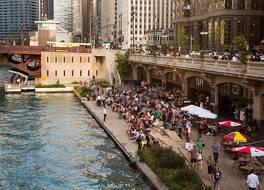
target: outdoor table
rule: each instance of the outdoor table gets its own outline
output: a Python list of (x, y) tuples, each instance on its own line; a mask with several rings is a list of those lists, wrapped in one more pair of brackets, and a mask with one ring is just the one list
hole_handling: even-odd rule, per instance
[(207, 125), (207, 127), (211, 134), (216, 135), (217, 130), (217, 126), (213, 125)]
[(253, 164), (249, 164), (245, 166), (241, 166), (240, 169), (244, 171), (251, 171), (249, 170), (254, 169), (256, 171), (263, 171), (264, 169), (264, 167), (262, 166), (257, 166)]
[(250, 159), (242, 157), (238, 159), (239, 163), (239, 164), (241, 167), (240, 168), (243, 166), (247, 165), (250, 161)]

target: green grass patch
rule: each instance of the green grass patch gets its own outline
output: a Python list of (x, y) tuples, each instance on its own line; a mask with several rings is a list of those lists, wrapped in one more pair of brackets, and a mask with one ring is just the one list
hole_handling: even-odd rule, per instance
[(97, 84), (101, 86), (99, 87), (106, 88), (110, 86), (110, 84), (106, 81), (98, 81)]
[(65, 88), (65, 85), (61, 84), (54, 84), (46, 85), (39, 84), (35, 85), (35, 88)]
[(161, 182), (162, 182), (171, 189), (180, 190), (205, 190), (208, 188), (204, 188), (202, 181), (199, 176), (194, 170), (190, 169), (183, 158), (178, 154), (169, 148), (157, 147), (153, 147), (151, 148), (147, 148), (143, 150), (140, 154), (141, 160), (147, 164), (157, 175)]
[(94, 94), (93, 90), (90, 88), (86, 88), (79, 86), (74, 86), (75, 91), (82, 97), (92, 97)]

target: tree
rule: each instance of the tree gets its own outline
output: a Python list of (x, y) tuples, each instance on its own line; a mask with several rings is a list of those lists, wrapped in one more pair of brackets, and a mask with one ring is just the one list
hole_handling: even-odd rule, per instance
[(239, 52), (244, 51), (245, 51), (247, 46), (247, 41), (245, 37), (246, 36), (241, 35), (240, 36), (236, 36), (233, 40), (231, 44), (232, 44), (233, 51), (234, 50)]
[(128, 59), (131, 52), (131, 49), (127, 49), (125, 53), (118, 53), (117, 52), (115, 61), (117, 65), (117, 69), (119, 73), (122, 80), (127, 79), (128, 77), (132, 72), (132, 68), (130, 64), (128, 63)]
[(223, 46), (224, 34), (224, 27), (225, 23), (223, 22), (218, 22), (218, 24), (215, 29), (214, 31), (215, 41), (215, 45), (216, 49), (220, 50), (225, 47)]
[(187, 36), (184, 30), (184, 28), (182, 28), (179, 30), (178, 45), (179, 45), (181, 49), (186, 46), (187, 42)]
[(157, 55), (157, 51), (158, 53), (160, 49), (157, 45), (147, 45), (146, 50), (150, 53), (148, 54), (156, 56)]

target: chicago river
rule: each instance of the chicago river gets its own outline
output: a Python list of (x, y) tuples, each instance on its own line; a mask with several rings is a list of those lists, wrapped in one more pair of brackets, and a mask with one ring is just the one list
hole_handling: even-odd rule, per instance
[[(144, 182), (140, 174), (134, 171), (120, 152), (88, 112), (82, 107), (80, 103), (73, 94), (5, 94), (1, 88), (0, 96), (0, 189), (76, 189), (80, 190), (85, 189), (149, 189), (148, 185)], [(10, 77), (7, 71), (8, 67), (0, 67), (0, 85)]]

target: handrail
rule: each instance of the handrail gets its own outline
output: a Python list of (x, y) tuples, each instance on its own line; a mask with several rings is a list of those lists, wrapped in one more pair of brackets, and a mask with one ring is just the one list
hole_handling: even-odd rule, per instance
[(245, 64), (241, 64), (240, 62), (233, 62), (228, 60), (224, 60), (206, 59), (203, 60), (199, 58), (192, 58), (170, 57), (155, 56), (143, 55), (131, 55), (129, 58), (130, 63), (136, 62), (151, 65), (157, 65), (167, 67), (175, 67), (181, 69), (187, 69), (202, 70), (210, 72), (215, 72), (229, 74), (236, 74), (243, 75), (249, 77), (255, 77), (259, 78), (264, 79), (264, 63), (254, 62), (249, 62)]

